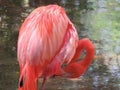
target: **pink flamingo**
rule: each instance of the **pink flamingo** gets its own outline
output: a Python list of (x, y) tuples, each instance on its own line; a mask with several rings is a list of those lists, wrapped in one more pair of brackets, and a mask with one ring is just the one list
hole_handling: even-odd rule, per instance
[[(57, 5), (49, 5), (47, 6), (43, 6), (39, 7), (32, 12), (25, 20), (21, 27), (19, 32), (18, 43), (18, 48), (17, 55), (20, 68), (20, 76), (19, 81), (18, 90), (37, 90), (37, 81), (39, 77), (43, 77), (43, 81), (41, 90), (44, 90), (45, 86), (45, 84), (48, 78), (55, 75), (58, 76), (69, 78), (76, 78), (83, 74), (91, 63), (94, 57), (94, 46), (91, 41), (87, 38), (85, 38), (80, 40), (79, 41), (77, 32), (74, 26), (70, 20), (67, 16), (65, 10), (61, 7)], [(80, 56), (83, 49), (87, 50), (86, 51), (86, 56), (80, 61), (76, 61)], [(66, 67), (62, 67), (63, 64), (66, 64)]]

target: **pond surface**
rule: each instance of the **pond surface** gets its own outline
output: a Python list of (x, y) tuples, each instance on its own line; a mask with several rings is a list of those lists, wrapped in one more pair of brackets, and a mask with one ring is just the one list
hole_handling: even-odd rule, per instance
[[(94, 43), (96, 51), (96, 54), (93, 62), (86, 72), (79, 78), (75, 79), (59, 79), (51, 78), (48, 82), (46, 86), (46, 90), (120, 90), (120, 38), (120, 0), (39, 0), (0, 0), (0, 90), (17, 90), (18, 79), (19, 75), (19, 69), (16, 57), (16, 46), (18, 31), (21, 24), (27, 16), (33, 9), (39, 5), (43, 5), (47, 4), (54, 3), (58, 4), (64, 7), (69, 17), (74, 24), (76, 28), (78, 31), (80, 39), (86, 37), (90, 38), (90, 40)], [(40, 84), (41, 86), (41, 79), (39, 80)]]

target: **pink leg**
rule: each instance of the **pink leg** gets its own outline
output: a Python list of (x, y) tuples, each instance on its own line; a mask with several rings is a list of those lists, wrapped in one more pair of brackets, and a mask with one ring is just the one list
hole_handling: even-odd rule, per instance
[(42, 85), (41, 90), (45, 90), (45, 86), (48, 79), (48, 77), (44, 77), (43, 80), (43, 81)]
[(49, 64), (47, 66), (44, 71), (42, 75), (43, 79), (42, 87), (41, 90), (44, 90), (45, 89), (45, 85), (49, 77), (50, 77), (57, 73), (57, 72), (61, 67), (61, 62), (59, 62), (59, 61), (55, 59), (56, 60), (54, 60)]

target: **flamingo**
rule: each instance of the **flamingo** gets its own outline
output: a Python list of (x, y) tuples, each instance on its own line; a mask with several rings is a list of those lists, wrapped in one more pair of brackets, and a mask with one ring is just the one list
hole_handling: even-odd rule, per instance
[[(28, 17), (25, 20), (21, 26), (19, 32), (17, 48), (17, 56), (19, 64), (20, 70), (20, 74), (18, 86), (18, 90), (37, 90), (37, 84), (39, 77), (43, 78), (43, 82), (40, 90), (44, 90), (45, 88), (46, 81), (52, 76), (58, 76), (68, 78), (77, 78), (81, 76), (92, 62), (94, 57), (94, 46), (91, 41), (87, 38), (82, 38), (84, 39), (79, 40), (78, 36), (77, 31), (74, 26), (70, 20), (67, 16), (65, 11), (61, 6), (55, 5), (49, 5), (45, 6), (41, 6), (32, 11)], [(84, 49), (86, 50), (86, 54), (84, 58), (83, 59), (79, 61), (77, 60), (80, 56), (82, 52), (83, 48)]]

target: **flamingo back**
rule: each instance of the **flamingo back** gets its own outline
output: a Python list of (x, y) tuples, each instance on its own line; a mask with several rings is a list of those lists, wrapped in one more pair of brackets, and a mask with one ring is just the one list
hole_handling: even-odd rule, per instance
[(68, 18), (65, 13), (64, 9), (56, 5), (50, 5), (45, 7), (44, 6), (40, 7), (39, 7), (32, 12), (25, 20), (21, 27), (19, 32), (18, 45), (18, 58), (20, 65), (21, 65), (25, 66), (23, 65), (27, 62), (26, 61), (33, 64), (38, 64), (42, 63), (46, 60), (48, 60), (48, 62), (52, 59), (57, 51), (60, 47), (61, 45), (66, 32), (68, 24)]

